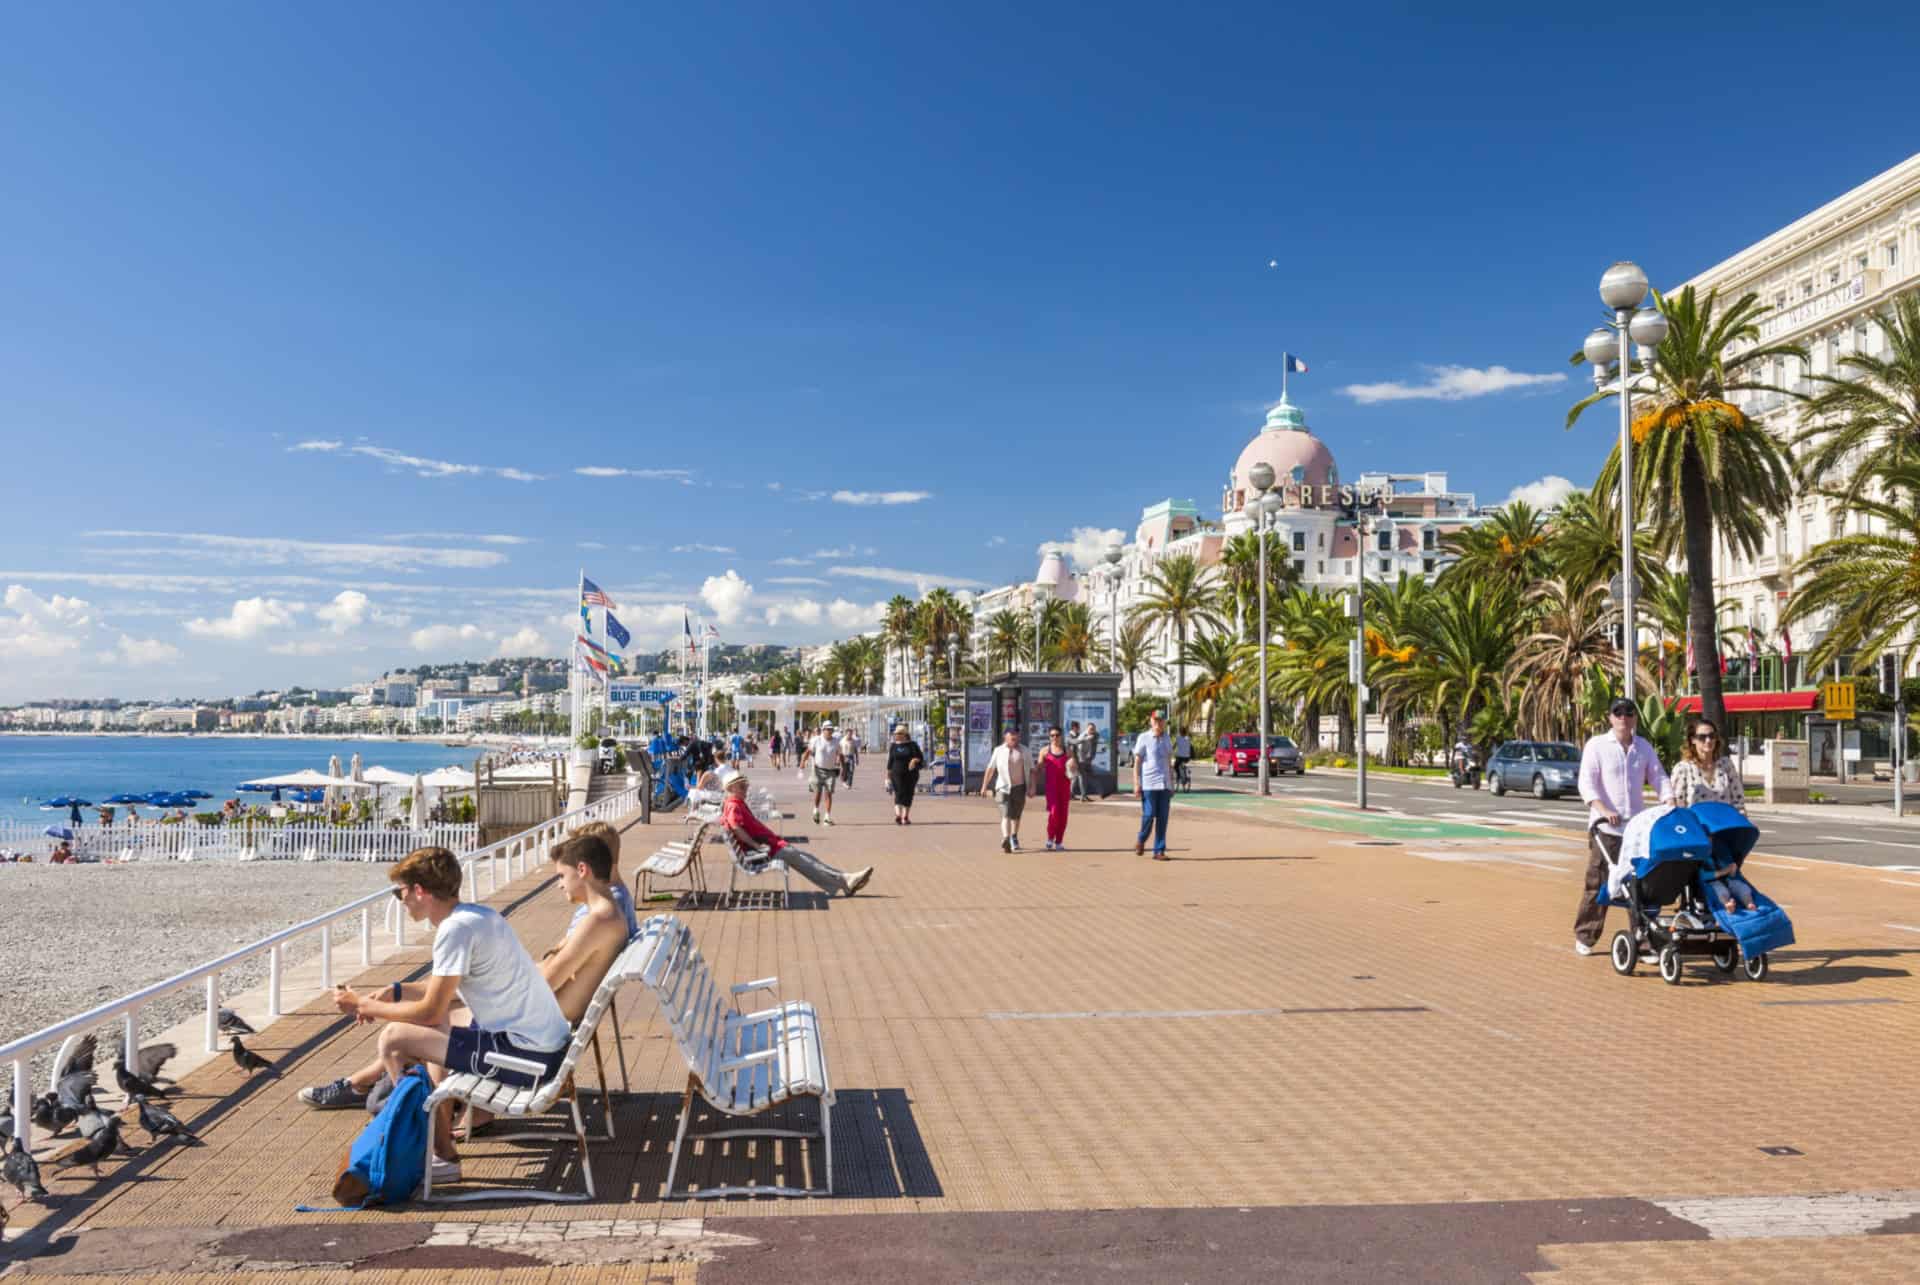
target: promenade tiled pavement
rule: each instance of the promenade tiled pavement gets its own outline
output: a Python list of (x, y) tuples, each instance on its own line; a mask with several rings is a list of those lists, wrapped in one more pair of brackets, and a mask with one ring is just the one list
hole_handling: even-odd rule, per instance
[[(366, 1214), (294, 1214), (298, 1202), (320, 1202), (362, 1115), (305, 1111), (293, 1092), (365, 1061), (373, 1038), (309, 1002), (252, 1042), (280, 1071), (247, 1083), (225, 1058), (187, 1076), (181, 1113), (202, 1130), (205, 1146), (160, 1146), (52, 1180), (49, 1203), (14, 1209), (7, 1256), (14, 1274), (233, 1281), (255, 1271), (288, 1281), (882, 1280), (1101, 1279), (1613, 1282), (1713, 1275), (1752, 1280), (1920, 1280), (1920, 1090), (1912, 1074), (1920, 999), (1920, 875), (1756, 855), (1749, 873), (1792, 912), (1802, 944), (1777, 956), (1766, 983), (1718, 979), (1703, 962), (1678, 989), (1569, 951), (1582, 854), (1562, 835), (1456, 827), (1304, 828), (1292, 807), (1176, 808), (1172, 862), (1135, 857), (1130, 805), (1079, 806), (1064, 854), (1039, 851), (1043, 818), (1030, 807), (1028, 852), (999, 853), (992, 810), (982, 799), (922, 798), (912, 828), (896, 828), (871, 772), (826, 828), (799, 817), (782, 828), (837, 865), (879, 867), (867, 893), (778, 911), (683, 910), (723, 981), (779, 974), (783, 992), (821, 1007), (838, 1097), (833, 1200), (660, 1200), (685, 1070), (647, 996), (631, 989), (621, 1003), (634, 1097), (616, 1100), (619, 1139), (592, 1147), (602, 1200), (582, 1205), (413, 1206)], [(682, 1184), (812, 1179), (819, 1149), (711, 1147), (682, 1168)], [(553, 1172), (547, 1148), (478, 1141), (466, 1150), (469, 1176), (578, 1186), (577, 1172)], [(565, 925), (558, 892), (533, 875), (496, 897), (537, 954)], [(629, 862), (680, 826), (666, 818), (628, 831)], [(369, 973), (374, 982), (420, 971), (422, 948)], [(761, 772), (791, 810), (800, 810), (794, 775)], [(724, 852), (708, 853), (709, 884), (725, 886)]]

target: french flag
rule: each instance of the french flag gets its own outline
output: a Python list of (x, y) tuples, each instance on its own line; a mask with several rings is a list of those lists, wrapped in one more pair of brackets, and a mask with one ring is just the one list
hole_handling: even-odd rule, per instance
[(1289, 353), (1283, 352), (1283, 371), (1290, 373), (1308, 373), (1308, 364), (1302, 359)]

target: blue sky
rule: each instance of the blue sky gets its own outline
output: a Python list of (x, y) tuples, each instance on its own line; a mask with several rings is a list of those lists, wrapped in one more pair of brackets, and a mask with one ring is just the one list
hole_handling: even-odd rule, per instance
[[(733, 640), (818, 641), (854, 630), (880, 599), (923, 583), (994, 585), (1031, 574), (1037, 547), (1086, 527), (1131, 529), (1142, 506), (1170, 494), (1213, 506), (1228, 467), (1277, 394), (1283, 348), (1311, 362), (1292, 390), (1344, 469), (1443, 469), (1489, 503), (1547, 475), (1589, 480), (1606, 448), (1603, 423), (1564, 434), (1568, 354), (1596, 317), (1599, 271), (1626, 255), (1666, 282), (1698, 271), (1914, 152), (1911, 99), (1892, 68), (1914, 54), (1920, 21), (1893, 9), (1830, 48), (1803, 8), (1744, 11), (1734, 29), (1659, 7), (1627, 11), (1627, 39), (1537, 8), (1040, 6), (968, 5), (499, 6), (14, 6), (0, 22), (0, 389), (0, 426), (12, 462), (0, 479), (0, 696), (214, 694), (295, 680), (340, 682), (402, 663), (565, 647), (573, 579), (584, 562), (646, 642), (663, 642), (689, 602)], [(1616, 101), (1659, 104), (1634, 125), (1623, 163)], [(1367, 399), (1370, 384), (1429, 394)]]

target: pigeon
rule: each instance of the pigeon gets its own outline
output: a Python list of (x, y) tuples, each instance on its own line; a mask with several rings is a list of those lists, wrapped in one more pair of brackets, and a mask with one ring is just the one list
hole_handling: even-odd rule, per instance
[(231, 1048), (234, 1063), (242, 1070), (250, 1075), (257, 1070), (272, 1070), (272, 1063), (246, 1048), (237, 1036), (232, 1039)]
[(130, 1069), (123, 1060), (116, 1059), (114, 1066), (116, 1082), (129, 1100), (137, 1096), (168, 1096), (168, 1091), (155, 1083), (160, 1069), (177, 1051), (173, 1044), (165, 1043), (145, 1047), (137, 1051), (134, 1066)]
[(8, 1183), (19, 1191), (24, 1199), (30, 1200), (44, 1198), (47, 1193), (41, 1181), (38, 1165), (29, 1151), (24, 1148), (17, 1137), (10, 1136), (8, 1149), (4, 1159), (0, 1159), (0, 1173)]
[(57, 1095), (49, 1092), (34, 1098), (29, 1109), (30, 1119), (35, 1127), (51, 1134), (56, 1135), (73, 1121), (74, 1115), (68, 1111), (63, 1121)]
[(82, 1138), (91, 1139), (107, 1128), (108, 1122), (115, 1118), (101, 1108), (94, 1102), (91, 1089), (89, 1089), (83, 1107), (77, 1114), (75, 1123)]
[(105, 1127), (57, 1163), (59, 1168), (65, 1169), (86, 1166), (91, 1168), (96, 1178), (100, 1176), (99, 1165), (101, 1161), (108, 1158), (120, 1147), (120, 1123), (117, 1116), (108, 1117)]
[(137, 1050), (131, 1071), (147, 1079), (172, 1083), (172, 1078), (160, 1074), (167, 1062), (177, 1055), (177, 1046), (168, 1041), (144, 1046)]
[(91, 1095), (97, 1084), (95, 1073), (89, 1068), (69, 1070), (62, 1075), (56, 1086), (57, 1106), (67, 1113), (66, 1120), (71, 1121), (73, 1115), (89, 1107)]
[(15, 1118), (10, 1106), (0, 1113), (0, 1138), (11, 1137), (15, 1131)]
[(97, 1035), (89, 1034), (76, 1043), (66, 1063), (67, 1068), (78, 1070), (91, 1069), (97, 1058)]
[(151, 1103), (146, 1097), (135, 1098), (140, 1126), (156, 1141), (165, 1136), (174, 1136), (196, 1141), (198, 1136), (165, 1106)]
[(230, 1008), (222, 1007), (218, 1010), (218, 1029), (220, 1033), (230, 1035), (242, 1034), (247, 1035), (257, 1034), (255, 1029), (242, 1017)]

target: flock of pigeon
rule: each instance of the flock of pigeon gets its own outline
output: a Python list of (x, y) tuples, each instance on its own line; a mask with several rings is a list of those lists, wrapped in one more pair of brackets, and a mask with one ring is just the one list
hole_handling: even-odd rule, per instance
[[(82, 1144), (53, 1161), (55, 1169), (88, 1168), (98, 1178), (100, 1163), (122, 1149), (122, 1112), (128, 1105), (136, 1108), (138, 1125), (155, 1145), (170, 1137), (197, 1144), (197, 1136), (160, 1100), (170, 1097), (175, 1084), (161, 1072), (178, 1051), (173, 1043), (159, 1043), (139, 1048), (130, 1066), (122, 1055), (113, 1062), (114, 1079), (126, 1102), (113, 1113), (99, 1107), (95, 1096), (99, 1087), (94, 1065), (98, 1046), (91, 1034), (77, 1044), (54, 1090), (31, 1100), (28, 1109), (33, 1125), (55, 1139), (73, 1128)], [(15, 1135), (14, 1106), (0, 1107), (0, 1136), (6, 1139), (5, 1155), (0, 1157), (0, 1179), (17, 1191), (22, 1202), (46, 1198), (38, 1162)], [(248, 1076), (259, 1070), (271, 1070), (273, 1064), (245, 1046), (239, 1036), (255, 1034), (254, 1028), (230, 1008), (218, 1011), (218, 1030), (230, 1037), (232, 1060)], [(6, 1205), (0, 1202), (0, 1231), (7, 1223)]]

